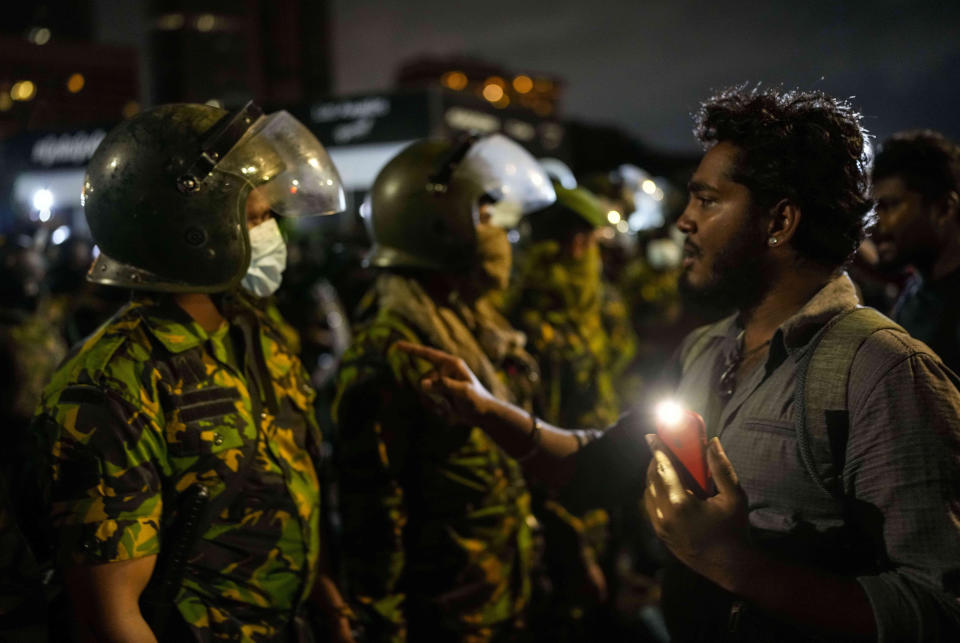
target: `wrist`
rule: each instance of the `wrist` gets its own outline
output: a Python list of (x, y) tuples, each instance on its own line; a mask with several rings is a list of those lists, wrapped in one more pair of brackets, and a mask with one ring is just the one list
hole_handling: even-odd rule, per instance
[(493, 422), (502, 421), (503, 413), (503, 404), (498, 400), (492, 396), (482, 396), (474, 403), (475, 423), (481, 426), (486, 426)]
[(750, 585), (755, 584), (764, 566), (765, 560), (761, 554), (746, 543), (736, 543), (717, 550), (714, 555), (710, 570), (705, 574), (714, 582), (724, 589), (734, 594), (742, 596), (748, 594)]

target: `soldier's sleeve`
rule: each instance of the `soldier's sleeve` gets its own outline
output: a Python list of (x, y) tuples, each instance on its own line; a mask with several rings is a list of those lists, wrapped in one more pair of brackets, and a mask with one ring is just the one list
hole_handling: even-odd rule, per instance
[(93, 564), (126, 560), (157, 554), (160, 548), (159, 534), (162, 508), (159, 464), (165, 458), (165, 446), (157, 419), (158, 406), (145, 391), (138, 405), (128, 397), (102, 386), (72, 384), (64, 388), (42, 407), (34, 422), (34, 428), (48, 459), (48, 468), (43, 474), (54, 541), (60, 565)]
[(339, 428), (338, 462), (343, 528), (343, 563), (348, 595), (371, 640), (405, 641), (404, 594), (399, 586), (405, 563), (403, 534), (407, 519), (403, 473), (407, 464), (410, 419), (420, 414), (405, 382), (405, 354), (392, 350), (390, 360), (384, 355), (396, 337), (390, 335), (361, 338), (347, 353), (339, 374), (334, 416)]

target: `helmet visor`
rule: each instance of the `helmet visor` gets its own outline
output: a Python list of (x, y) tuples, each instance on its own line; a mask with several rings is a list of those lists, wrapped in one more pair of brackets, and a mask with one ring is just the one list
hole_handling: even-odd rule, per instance
[(468, 151), (456, 172), (466, 172), (474, 180), (479, 182), (485, 193), (498, 202), (500, 212), (515, 212), (513, 220), (505, 219), (495, 222), (503, 227), (514, 227), (522, 215), (549, 206), (556, 198), (555, 192), (548, 176), (536, 159), (517, 143), (501, 134), (493, 134), (477, 141)]
[(324, 147), (302, 123), (284, 110), (259, 118), (217, 165), (215, 169), (241, 178), (253, 186), (269, 203), (272, 210), (281, 215), (293, 217), (336, 213), (345, 210), (345, 195), (338, 172)]

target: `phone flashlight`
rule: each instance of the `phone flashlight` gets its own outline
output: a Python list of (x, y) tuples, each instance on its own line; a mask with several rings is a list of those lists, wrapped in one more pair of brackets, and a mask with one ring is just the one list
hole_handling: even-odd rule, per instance
[(700, 497), (714, 496), (715, 490), (706, 460), (706, 436), (704, 419), (697, 413), (683, 407), (672, 399), (658, 403), (655, 409), (657, 434), (663, 444), (668, 450), (675, 463), (679, 463), (678, 473), (685, 485)]

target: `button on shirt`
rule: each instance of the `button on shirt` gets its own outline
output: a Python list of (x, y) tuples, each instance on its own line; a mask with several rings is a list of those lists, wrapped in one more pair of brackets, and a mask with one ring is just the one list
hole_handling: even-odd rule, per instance
[[(878, 552), (879, 567), (857, 578), (873, 606), (880, 641), (960, 640), (960, 397), (941, 361), (923, 344), (894, 329), (877, 331), (864, 342), (850, 366), (848, 402), (849, 424), (841, 477), (846, 504), (822, 492), (803, 466), (794, 429), (794, 397), (797, 366), (817, 331), (832, 318), (857, 306), (857, 294), (847, 275), (830, 280), (798, 313), (781, 325), (773, 337), (766, 362), (748, 373), (725, 404), (717, 386), (726, 356), (735, 349), (740, 328), (735, 315), (709, 327), (706, 348), (687, 367), (676, 390), (681, 402), (704, 416), (710, 435), (718, 435), (747, 495), (750, 524), (757, 533), (776, 536), (813, 535), (811, 542), (830, 542), (828, 535), (851, 519), (843, 507), (856, 506), (867, 524), (855, 526), (864, 539), (861, 549)], [(642, 481), (650, 455), (642, 435), (651, 429), (642, 413), (626, 414), (614, 427), (585, 448), (578, 460), (578, 482), (603, 466), (605, 494)], [(831, 552), (811, 552), (803, 561), (839, 569), (818, 555)]]

